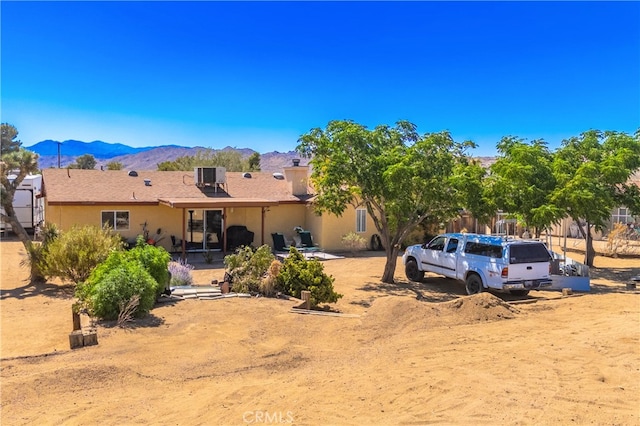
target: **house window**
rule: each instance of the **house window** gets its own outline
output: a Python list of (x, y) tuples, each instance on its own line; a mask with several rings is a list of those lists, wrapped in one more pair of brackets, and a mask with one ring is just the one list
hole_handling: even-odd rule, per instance
[(129, 230), (129, 211), (101, 211), (101, 225), (103, 226), (107, 225), (116, 231)]
[(358, 233), (362, 233), (366, 232), (366, 222), (367, 214), (366, 209), (356, 209), (356, 232)]
[(629, 210), (625, 207), (620, 207), (616, 209), (615, 209), (612, 216), (612, 223), (621, 223), (625, 224), (634, 222), (634, 218), (630, 214)]

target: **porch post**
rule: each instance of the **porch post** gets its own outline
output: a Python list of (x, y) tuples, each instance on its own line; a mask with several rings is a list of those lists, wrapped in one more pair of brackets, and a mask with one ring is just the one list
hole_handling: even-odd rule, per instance
[(225, 228), (227, 228), (226, 220), (227, 216), (226, 212), (228, 208), (224, 207), (223, 206), (222, 213), (222, 227), (223, 227), (222, 231), (223, 235), (222, 248), (222, 252), (226, 254), (227, 242), (227, 233)]
[(264, 236), (265, 220), (265, 216), (267, 208), (265, 207), (261, 207), (261, 245), (264, 245)]
[(186, 259), (186, 213), (185, 208), (182, 208), (182, 225), (181, 250), (182, 248), (181, 258), (184, 262)]

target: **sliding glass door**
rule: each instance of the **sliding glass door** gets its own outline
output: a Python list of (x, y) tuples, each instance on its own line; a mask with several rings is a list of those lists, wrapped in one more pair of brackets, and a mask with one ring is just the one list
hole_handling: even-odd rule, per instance
[(187, 243), (187, 249), (191, 251), (222, 250), (223, 240), (223, 217), (222, 210), (200, 210), (195, 209), (191, 210), (187, 210), (186, 221), (186, 225), (187, 233), (186, 237)]

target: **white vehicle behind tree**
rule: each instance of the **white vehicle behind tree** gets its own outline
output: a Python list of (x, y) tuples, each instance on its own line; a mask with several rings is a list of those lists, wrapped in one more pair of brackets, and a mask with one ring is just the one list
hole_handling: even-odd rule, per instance
[(438, 274), (464, 282), (468, 294), (475, 294), (487, 289), (506, 292), (523, 297), (531, 291), (552, 286), (551, 273), (551, 254), (545, 245), (538, 241), (512, 239), (503, 237), (473, 234), (456, 233), (439, 235), (426, 244), (409, 246), (402, 257), (407, 278), (412, 281), (421, 282), (426, 271)]
[[(27, 175), (16, 189), (12, 203), (15, 213), (16, 218), (25, 230), (33, 232), (37, 226), (41, 224), (44, 220), (44, 202), (41, 196), (42, 188), (42, 175)], [(0, 214), (0, 231), (11, 230), (11, 225), (4, 220)], [(13, 182), (15, 175), (8, 175), (9, 182)], [(0, 213), (5, 214), (4, 208), (0, 207)]]

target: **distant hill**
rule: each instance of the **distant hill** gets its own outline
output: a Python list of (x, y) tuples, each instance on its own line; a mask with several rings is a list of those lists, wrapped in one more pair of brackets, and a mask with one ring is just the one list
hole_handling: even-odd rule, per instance
[[(197, 152), (207, 148), (199, 147), (185, 147), (174, 145), (169, 145), (154, 147), (135, 148), (121, 144), (113, 144), (101, 141), (87, 142), (69, 140), (62, 142), (46, 140), (25, 148), (39, 154), (39, 168), (46, 168), (58, 167), (58, 144), (60, 144), (60, 168), (75, 163), (77, 157), (87, 154), (93, 155), (97, 161), (97, 168), (104, 166), (109, 162), (113, 161), (122, 163), (125, 169), (132, 170), (157, 170), (157, 164), (166, 161), (173, 161), (179, 157), (196, 155)], [(294, 158), (299, 158), (298, 154), (294, 151), (282, 153), (276, 151), (261, 155), (261, 170), (268, 172), (281, 172), (283, 167), (290, 166)], [(247, 158), (257, 151), (246, 148), (239, 149), (230, 147), (226, 147), (221, 150), (234, 150), (240, 152), (243, 158)], [(306, 165), (307, 161), (303, 160), (300, 165)]]
[(74, 157), (88, 154), (92, 155), (97, 159), (107, 159), (122, 155), (134, 154), (155, 148), (153, 147), (134, 148), (120, 143), (109, 143), (101, 141), (86, 142), (74, 140), (67, 140), (62, 142), (50, 140), (46, 140), (24, 148), (37, 153), (41, 156), (57, 156), (59, 146), (61, 156), (69, 156)]

